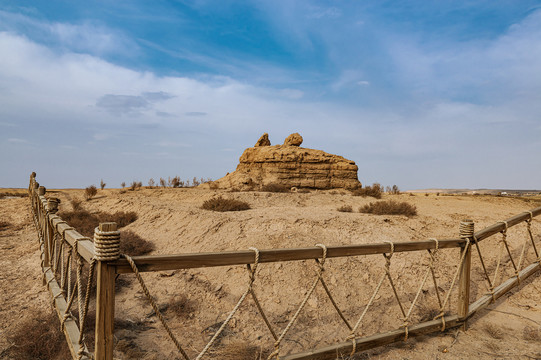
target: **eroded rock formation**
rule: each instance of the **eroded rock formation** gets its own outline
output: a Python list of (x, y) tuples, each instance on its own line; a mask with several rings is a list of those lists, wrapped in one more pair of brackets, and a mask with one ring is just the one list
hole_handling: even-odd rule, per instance
[(299, 133), (289, 135), (283, 145), (270, 146), (267, 133), (263, 135), (254, 146), (246, 149), (240, 158), (236, 171), (229, 174), (224, 177), (213, 182), (212, 186), (216, 188), (235, 188), (241, 190), (258, 190), (266, 185), (275, 184), (289, 187), (323, 189), (341, 188), (354, 189), (361, 186), (357, 176), (358, 167), (354, 162), (341, 156), (330, 154), (320, 150), (299, 147), (303, 140)]

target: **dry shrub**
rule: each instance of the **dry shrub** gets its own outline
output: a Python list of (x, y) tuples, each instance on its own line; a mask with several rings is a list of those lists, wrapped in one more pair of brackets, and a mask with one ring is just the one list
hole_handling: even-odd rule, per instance
[(118, 211), (112, 214), (104, 213), (99, 213), (98, 216), (99, 222), (115, 222), (119, 228), (126, 226), (134, 222), (138, 219), (138, 214), (133, 211), (126, 212), (122, 211)]
[(352, 206), (348, 205), (344, 205), (342, 206), (338, 208), (337, 207), (337, 211), (342, 212), (351, 212), (353, 211)]
[(371, 186), (365, 186), (364, 188), (360, 188), (356, 190), (352, 191), (352, 195), (355, 196), (359, 196), (366, 197), (368, 196), (373, 197), (377, 199), (381, 199), (383, 190), (383, 188), (379, 183), (375, 183)]
[(232, 199), (226, 199), (220, 196), (220, 197), (210, 199), (205, 201), (202, 206), (202, 209), (222, 212), (229, 211), (241, 211), (250, 209), (250, 205), (243, 201)]
[(97, 189), (96, 186), (93, 185), (86, 187), (84, 195), (86, 200), (88, 201), (94, 197), (97, 193)]
[(105, 187), (106, 185), (106, 184), (103, 180), (102, 178), (100, 181), (100, 187), (102, 191)]
[(504, 336), (503, 332), (499, 326), (490, 323), (486, 323), (483, 328), (486, 333), (491, 337), (494, 339), (502, 339)]
[(77, 198), (70, 200), (70, 203), (72, 207), (73, 211), (77, 211), (82, 209), (82, 200), (81, 200)]
[(12, 224), (6, 221), (0, 221), (0, 231), (6, 230), (8, 228), (12, 226)]
[(409, 217), (417, 215), (417, 210), (415, 206), (410, 204), (406, 202), (399, 202), (391, 200), (374, 202), (363, 206), (359, 210), (359, 212), (364, 213), (368, 213), (378, 215), (404, 215)]
[(541, 327), (537, 328), (526, 326), (523, 331), (523, 339), (529, 341), (541, 342)]
[(99, 218), (94, 214), (92, 214), (88, 211), (83, 209), (76, 211), (62, 211), (57, 213), (61, 218), (83, 235), (89, 237), (93, 237), (94, 232), (94, 228), (99, 225)]
[(51, 309), (44, 311), (41, 309), (31, 308), (27, 310), (29, 316), (18, 323), (14, 331), (7, 335), (8, 339), (13, 345), (5, 351), (8, 359), (32, 360), (47, 360), (57, 358), (62, 358), (67, 359), (71, 357), (64, 335), (60, 330), (60, 324), (56, 315)]
[(125, 338), (127, 339), (122, 339), (118, 341), (114, 349), (121, 352), (126, 356), (126, 359), (139, 359), (143, 358), (146, 353), (132, 338)]
[(290, 192), (290, 188), (287, 186), (282, 184), (274, 183), (270, 183), (272, 184), (267, 184), (262, 186), (261, 189), (261, 191), (266, 192), (274, 192), (281, 193)]
[(133, 232), (128, 230), (129, 231), (122, 231), (121, 234), (120, 252), (132, 256), (138, 256), (147, 254), (154, 250), (154, 244), (142, 238)]
[(271, 352), (264, 350), (259, 347), (250, 344), (246, 342), (241, 342), (237, 341), (219, 347), (212, 351), (210, 355), (214, 358), (224, 360), (261, 360), (266, 359)]
[(182, 294), (176, 296), (171, 298), (167, 307), (167, 312), (173, 314), (178, 317), (183, 318), (188, 318), (196, 309), (196, 303), (192, 301)]
[(96, 214), (93, 214), (86, 210), (82, 209), (75, 211), (64, 211), (57, 213), (61, 218), (83, 235), (89, 237), (93, 237), (94, 230), (101, 222), (116, 222), (119, 228), (123, 227), (137, 220), (137, 214), (134, 212), (125, 212), (121, 211), (111, 214), (101, 212)]

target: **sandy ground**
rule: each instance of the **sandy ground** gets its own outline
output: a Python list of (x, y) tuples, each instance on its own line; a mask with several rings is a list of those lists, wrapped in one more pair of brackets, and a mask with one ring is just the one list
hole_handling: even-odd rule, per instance
[[(82, 206), (91, 211), (136, 211), (140, 219), (126, 227), (155, 244), (154, 254), (166, 254), (247, 249), (252, 246), (262, 249), (312, 246), (319, 243), (331, 245), (452, 238), (457, 236), (460, 220), (467, 218), (475, 220), (477, 230), (524, 211), (540, 206), (541, 200), (488, 196), (387, 195), (383, 197), (413, 203), (420, 213), (417, 217), (367, 215), (356, 212), (360, 206), (375, 200), (371, 198), (354, 197), (340, 190), (305, 193), (220, 192), (198, 189), (141, 189), (135, 192), (106, 189)], [(491, 359), (500, 358), (541, 359), (541, 278), (538, 273), (472, 319), (467, 332), (452, 330), (369, 351), (358, 358), (405, 359)], [(190, 355), (199, 352), (245, 290), (248, 279), (244, 266), (227, 267), (148, 273), (143, 274), (151, 292), (163, 307), (181, 294), (187, 297), (190, 311), (181, 317), (165, 310), (169, 323)], [(28, 309), (50, 307), (50, 299), (41, 281), (37, 235), (31, 222), (28, 198), (0, 199), (0, 220), (12, 222), (12, 226), (0, 232), (0, 292), (0, 353), (10, 345), (6, 337), (16, 322), (28, 315)], [(127, 284), (117, 294), (116, 317), (132, 322), (134, 326), (117, 330), (115, 336), (129, 345), (130, 354), (117, 350), (114, 356), (122, 358), (177, 359), (174, 347), (157, 321), (132, 274), (120, 275)], [(260, 265), (254, 289), (277, 332), (284, 328), (312, 283), (316, 268), (313, 261)], [(369, 300), (383, 270), (384, 262), (380, 255), (343, 259), (328, 259), (325, 278), (334, 297), (351, 323), (355, 322)], [(284, 340), (281, 354), (293, 353), (342, 341), (348, 336), (348, 330), (336, 314), (322, 288), (318, 286), (298, 320)], [(271, 350), (273, 342), (251, 299), (247, 298), (220, 341), (220, 348), (239, 340)], [(408, 309), (426, 270), (426, 253), (394, 254), (391, 271), (403, 305)], [(363, 335), (395, 329), (402, 324), (400, 311), (388, 285), (386, 282), (360, 328)], [(199, 209), (203, 201), (218, 195), (247, 201), (253, 209), (240, 212), (217, 213)], [(440, 250), (437, 256), (437, 274), (441, 291), (448, 290), (458, 259), (458, 250)], [(412, 315), (412, 323), (437, 309), (435, 288), (427, 284)], [(472, 262), (472, 301), (487, 292), (478, 258), (474, 256)], [(499, 235), (480, 243), (489, 271), (494, 271), (498, 250)], [(524, 224), (509, 229), (509, 240), (514, 258), (518, 259), (527, 231)], [(83, 190), (59, 190), (47, 194), (61, 198), (61, 209), (71, 210), (69, 199), (82, 198)], [(534, 219), (533, 230), (540, 245), (541, 222)], [(510, 259), (505, 255), (503, 273), (513, 275)], [(342, 205), (352, 205), (355, 213), (343, 213), (335, 210)], [(456, 293), (452, 292), (447, 310), (456, 309)], [(529, 247), (526, 259), (527, 265), (534, 260), (533, 249)]]

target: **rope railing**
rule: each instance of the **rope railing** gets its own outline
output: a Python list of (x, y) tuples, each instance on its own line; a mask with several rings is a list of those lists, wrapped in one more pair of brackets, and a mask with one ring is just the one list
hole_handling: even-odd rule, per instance
[[(425, 241), (401, 242), (340, 246), (326, 246), (320, 243), (313, 247), (297, 249), (250, 249), (246, 251), (131, 257), (119, 254), (119, 233), (114, 225), (101, 224), (95, 231), (94, 239), (85, 238), (56, 215), (58, 200), (45, 197), (45, 188), (39, 186), (33, 173), (29, 187), (31, 208), (39, 239), (44, 280), (49, 288), (74, 359), (112, 359), (114, 296), (115, 274), (134, 273), (155, 314), (184, 360), (201, 360), (208, 354), (248, 296), (252, 298), (274, 342), (268, 359), (289, 359), (334, 358), (337, 354), (352, 355), (368, 348), (402, 340), (407, 341), (409, 337), (434, 331), (441, 331), (464, 324), (469, 317), (541, 268), (540, 256), (532, 231), (532, 219), (541, 214), (541, 207), (525, 212), (476, 232), (471, 221), (460, 223), (460, 237), (452, 239), (429, 239)], [(240, 298), (221, 325), (204, 347), (192, 359), (170, 328), (141, 276), (142, 272), (233, 265), (245, 265), (248, 272), (248, 283)], [(315, 260), (316, 273), (295, 311), (280, 332), (269, 318), (256, 293), (255, 284), (260, 263)], [(368, 301), (354, 319), (350, 320), (325, 281), (326, 261), (332, 258), (348, 258), (382, 254), (385, 261), (376, 285)], [(298, 354), (281, 355), (282, 346), (319, 284), (348, 332), (344, 342)], [(419, 263), (423, 274), (408, 306), (393, 279), (392, 262), (394, 254), (427, 250), (426, 260)], [(390, 292), (400, 316), (401, 323), (396, 330), (384, 334), (365, 335), (360, 330), (368, 314), (374, 307), (385, 281), (389, 284)], [(84, 333), (92, 284), (95, 272), (97, 277), (96, 318), (96, 341), (94, 355), (89, 352), (84, 340)], [(471, 250), (474, 246), (488, 292), (470, 305), (469, 293)], [(420, 305), (422, 293), (433, 287), (439, 313), (431, 320), (413, 324), (414, 309)], [(490, 260), (483, 256), (479, 242), (500, 233), (499, 250), (493, 269)], [(508, 229), (525, 222), (528, 236), (516, 247), (508, 240)], [(460, 248), (460, 256), (454, 264), (445, 257), (437, 264), (437, 256), (443, 249)], [(441, 287), (441, 276), (436, 275), (440, 266), (453, 269), (450, 284), (445, 292)], [(457, 315), (447, 314), (452, 294), (457, 290), (459, 310)], [(505, 267), (515, 275), (505, 281), (500, 281)], [(77, 303), (78, 327), (73, 317), (71, 309)], [(526, 260), (533, 252), (535, 262), (526, 266)], [(87, 283), (83, 279), (84, 264), (88, 264)], [(433, 283), (427, 287), (429, 277)]]

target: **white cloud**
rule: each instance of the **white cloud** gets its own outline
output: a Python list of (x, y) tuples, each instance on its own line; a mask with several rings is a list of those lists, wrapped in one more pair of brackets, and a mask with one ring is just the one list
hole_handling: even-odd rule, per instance
[(17, 144), (29, 143), (29, 141), (25, 139), (15, 138), (8, 138), (7, 141), (11, 143), (19, 143)]

